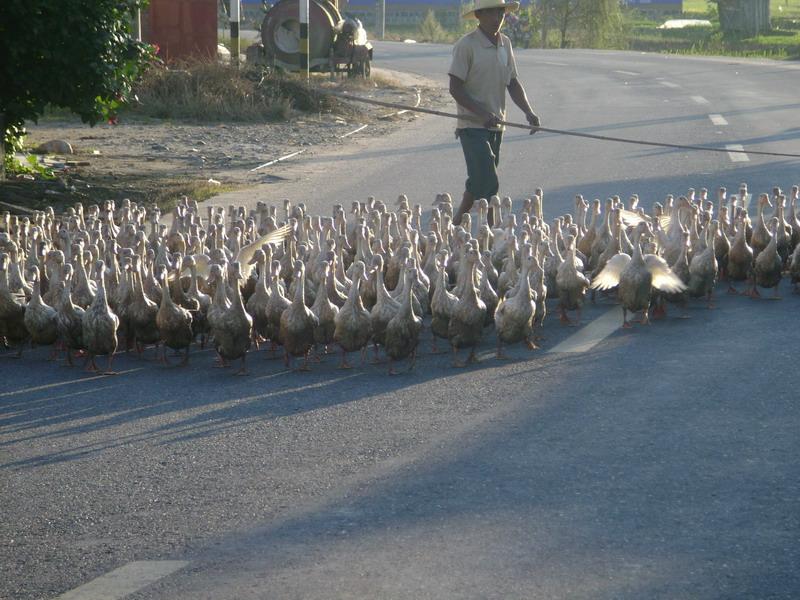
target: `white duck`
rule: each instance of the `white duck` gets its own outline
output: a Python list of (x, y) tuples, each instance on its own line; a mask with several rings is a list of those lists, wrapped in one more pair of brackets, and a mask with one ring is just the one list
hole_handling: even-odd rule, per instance
[(670, 293), (683, 291), (687, 286), (671, 271), (665, 260), (653, 254), (641, 255), (641, 236), (647, 228), (646, 223), (641, 223), (636, 231), (633, 256), (623, 253), (618, 254), (610, 259), (603, 270), (595, 278), (591, 285), (593, 289), (605, 290), (617, 286), (619, 296), (623, 309), (623, 327), (627, 328), (632, 327), (627, 318), (627, 311), (642, 311), (642, 324), (649, 324), (649, 312), (653, 288)]

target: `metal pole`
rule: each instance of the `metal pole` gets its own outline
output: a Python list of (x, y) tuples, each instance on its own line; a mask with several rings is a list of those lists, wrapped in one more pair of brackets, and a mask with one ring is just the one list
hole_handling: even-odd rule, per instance
[(377, 35), (382, 41), (385, 37), (385, 0), (377, 0)]
[(238, 66), (239, 62), (240, 48), (239, 26), (240, 22), (240, 0), (230, 0), (230, 20), (231, 40), (232, 62), (233, 64)]
[(142, 27), (141, 8), (136, 8), (134, 16), (134, 34), (137, 41), (141, 42), (143, 37), (142, 32)]
[(299, 0), (299, 16), (300, 36), (299, 41), (300, 63), (300, 71), (305, 74), (307, 80), (310, 76), (309, 67), (309, 0)]

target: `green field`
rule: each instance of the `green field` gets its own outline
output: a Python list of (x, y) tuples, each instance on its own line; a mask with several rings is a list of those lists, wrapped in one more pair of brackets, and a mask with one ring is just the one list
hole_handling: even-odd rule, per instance
[[(771, 12), (773, 18), (787, 17), (792, 18), (800, 18), (800, 0), (771, 0), (770, 6)], [(706, 0), (683, 0), (683, 9), (684, 13), (693, 13), (697, 14), (702, 13), (708, 13), (709, 9), (709, 2)]]
[[(681, 29), (659, 29), (666, 18), (650, 18), (646, 13), (633, 10), (623, 11), (623, 19), (620, 28), (604, 42), (604, 48), (653, 52), (705, 55), (721, 55), (783, 59), (800, 59), (800, 0), (771, 0), (771, 31), (749, 38), (723, 34), (719, 26), (716, 3), (705, 0), (683, 0), (683, 18), (703, 18), (711, 21), (712, 27), (692, 27)], [(465, 30), (441, 30), (436, 36), (426, 35), (419, 26), (387, 27), (386, 39), (400, 40), (408, 38), (424, 41), (453, 43)], [(567, 38), (567, 47), (581, 47), (581, 33), (570, 28)], [(551, 32), (549, 47), (559, 47), (559, 34)], [(532, 47), (539, 47), (538, 30), (534, 30), (530, 42)], [(680, 18), (679, 14), (669, 18)]]
[(676, 30), (664, 30), (657, 28), (663, 20), (653, 21), (633, 13), (627, 14), (623, 46), (634, 50), (675, 53), (745, 56), (784, 59), (800, 59), (800, 0), (771, 0), (771, 31), (754, 37), (746, 38), (726, 36), (720, 31), (716, 13), (716, 4), (705, 0), (683, 0), (684, 18), (706, 18), (712, 21), (713, 27), (695, 27)]

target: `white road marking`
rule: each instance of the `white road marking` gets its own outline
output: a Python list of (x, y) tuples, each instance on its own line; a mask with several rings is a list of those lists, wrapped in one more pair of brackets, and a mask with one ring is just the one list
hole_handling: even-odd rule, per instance
[(125, 565), (70, 591), (58, 596), (56, 600), (118, 600), (124, 598), (162, 578), (167, 576), (190, 564), (186, 561), (135, 561)]
[(280, 157), (271, 161), (262, 164), (250, 170), (250, 172), (256, 171), (268, 166), (281, 162), (298, 155), (304, 153), (307, 149), (303, 149)]
[[(80, 379), (74, 379), (60, 382), (25, 388), (20, 388), (16, 390), (4, 392), (0, 392), (0, 397), (14, 396), (15, 395), (31, 392), (35, 392), (57, 387), (73, 384), (83, 383), (100, 379), (107, 379), (109, 375), (97, 375)], [(117, 372), (117, 375), (121, 375), (135, 372), (143, 370), (145, 367), (141, 367)]]
[(679, 88), (680, 86), (681, 85), (672, 82), (666, 81), (660, 81), (659, 83), (664, 86), (670, 88)]
[(701, 96), (691, 96), (691, 99), (695, 102), (702, 105), (707, 105), (711, 103), (708, 100)]
[(631, 76), (637, 76), (641, 74), (637, 72), (636, 72), (621, 70), (615, 70), (614, 73), (616, 73)]
[(568, 66), (568, 64), (566, 63), (555, 62), (549, 61), (540, 61), (540, 64), (544, 64), (554, 66)]
[(724, 126), (729, 124), (727, 120), (723, 116), (719, 114), (710, 114), (709, 117), (712, 123), (716, 126)]
[[(748, 162), (749, 158), (746, 153), (738, 152), (729, 152), (728, 155), (732, 162)], [(739, 144), (729, 144), (725, 146), (727, 150), (737, 150), (741, 151), (744, 150), (743, 146)]]
[(362, 125), (356, 129), (340, 136), (339, 135), (340, 139), (348, 137), (354, 134), (359, 132), (368, 127), (368, 124), (363, 124), (365, 125)]
[(569, 337), (549, 350), (548, 353), (580, 353), (588, 351), (620, 328), (622, 324), (622, 306), (615, 306), (599, 317), (586, 325)]

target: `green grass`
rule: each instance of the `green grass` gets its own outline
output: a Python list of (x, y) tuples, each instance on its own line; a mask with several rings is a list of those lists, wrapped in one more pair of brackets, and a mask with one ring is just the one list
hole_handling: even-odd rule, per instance
[[(786, 17), (791, 18), (800, 18), (800, 0), (771, 0), (770, 5), (772, 18)], [(709, 13), (709, 2), (706, 0), (683, 0), (683, 11), (688, 16), (700, 14), (704, 15)]]
[(676, 30), (662, 30), (657, 27), (664, 20), (652, 21), (634, 13), (628, 13), (626, 17), (626, 44), (630, 49), (644, 51), (706, 55), (722, 55), (784, 59), (800, 59), (800, 0), (771, 0), (771, 18), (773, 30), (768, 33), (749, 38), (739, 38), (723, 35), (719, 28), (715, 4), (702, 0), (684, 0), (684, 18), (706, 18), (712, 21), (712, 28), (695, 27)]

